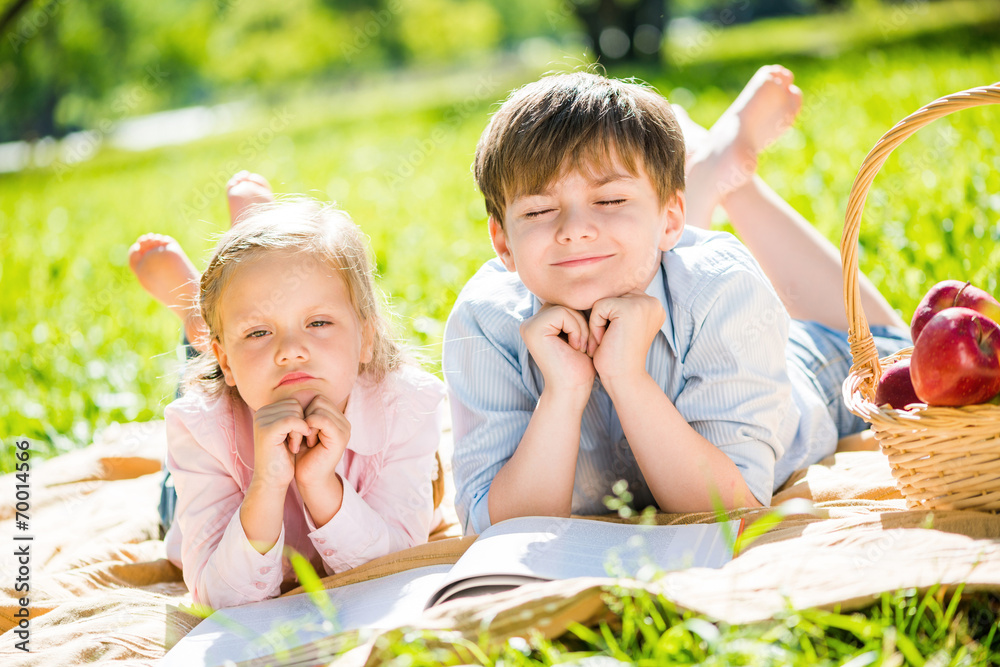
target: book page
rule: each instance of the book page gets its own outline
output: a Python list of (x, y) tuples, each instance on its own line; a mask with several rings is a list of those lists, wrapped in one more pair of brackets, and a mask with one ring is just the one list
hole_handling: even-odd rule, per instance
[[(474, 578), (483, 575), (514, 575), (533, 580), (554, 580), (588, 576), (600, 577), (609, 576), (645, 579), (658, 572), (697, 566), (717, 568), (732, 559), (732, 545), (727, 543), (722, 524), (703, 524), (660, 526), (644, 526), (583, 519), (543, 517), (523, 517), (500, 522), (485, 530), (452, 568), (440, 590), (429, 602), (428, 607), (453, 592), (475, 584)], [(739, 520), (728, 522), (734, 539), (739, 529)]]
[(376, 579), (324, 591), (336, 611), (334, 622), (328, 621), (307, 594), (276, 598), (218, 611), (203, 621), (169, 651), (161, 664), (172, 667), (217, 667), (229, 661), (238, 662), (269, 655), (306, 644), (342, 631), (361, 629), (387, 629), (405, 625), (421, 615), (427, 600), (440, 585), (451, 565), (438, 565), (417, 568)]

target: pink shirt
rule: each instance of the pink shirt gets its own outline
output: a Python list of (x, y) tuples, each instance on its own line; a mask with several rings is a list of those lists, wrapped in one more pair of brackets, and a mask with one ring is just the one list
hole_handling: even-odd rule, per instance
[(377, 384), (364, 377), (353, 388), (344, 414), (352, 426), (350, 442), (336, 469), (345, 484), (341, 510), (323, 527), (314, 526), (293, 481), (285, 498), (283, 526), (276, 545), (264, 555), (257, 552), (247, 539), (238, 514), (251, 479), (254, 460), (253, 413), (241, 400), (211, 398), (194, 391), (168, 405), (165, 412), (168, 447), (167, 465), (177, 490), (176, 515), (166, 538), (168, 558), (182, 569), (185, 581), (195, 601), (221, 609), (278, 595), (282, 581), (295, 575), (282, 549), (292, 547), (312, 562), (320, 575), (343, 571), (389, 553), (426, 542), (434, 516), (431, 487), (438, 470), (435, 456), (442, 426), (444, 387), (435, 376), (406, 364)]

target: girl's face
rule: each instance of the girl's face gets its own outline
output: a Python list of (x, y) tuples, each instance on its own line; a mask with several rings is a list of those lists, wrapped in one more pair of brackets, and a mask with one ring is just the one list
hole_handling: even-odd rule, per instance
[(372, 359), (372, 337), (370, 329), (361, 323), (352, 305), (345, 281), (331, 268), (304, 253), (291, 251), (276, 251), (264, 254), (239, 267), (220, 299), (222, 330), (221, 341), (213, 339), (212, 346), (228, 385), (236, 387), (244, 401), (254, 411), (285, 398), (295, 398), (304, 408), (320, 393), (334, 402), (342, 412), (358, 376), (359, 365)]

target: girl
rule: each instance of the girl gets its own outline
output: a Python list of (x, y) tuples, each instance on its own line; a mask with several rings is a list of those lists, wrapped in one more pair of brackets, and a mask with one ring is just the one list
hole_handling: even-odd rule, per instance
[(168, 557), (181, 568), (194, 600), (218, 609), (276, 596), (291, 571), (286, 549), (298, 551), (328, 574), (349, 569), (372, 559), (426, 541), (434, 517), (433, 484), (442, 413), (443, 385), (429, 374), (403, 362), (379, 307), (368, 251), (359, 229), (344, 212), (306, 199), (259, 205), (223, 236), (200, 282), (200, 307), (210, 350), (189, 366), (189, 392), (166, 408), (169, 468), (177, 493), (176, 513), (166, 538)]

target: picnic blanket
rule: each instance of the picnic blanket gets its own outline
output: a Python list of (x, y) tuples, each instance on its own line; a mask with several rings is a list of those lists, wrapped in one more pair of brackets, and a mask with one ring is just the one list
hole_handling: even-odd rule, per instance
[[(86, 663), (153, 664), (201, 620), (184, 609), (191, 601), (178, 569), (166, 560), (156, 512), (165, 439), (162, 421), (121, 425), (107, 429), (92, 446), (43, 462), (32, 460), (29, 531), (15, 530), (15, 477), (0, 477), (0, 539), (4, 540), (0, 558), (0, 664), (71, 665)], [(775, 505), (797, 498), (812, 501), (813, 513), (791, 515), (719, 571), (699, 568), (668, 573), (656, 582), (632, 582), (690, 609), (733, 624), (762, 620), (793, 608), (811, 607), (852, 609), (871, 603), (881, 592), (965, 583), (965, 590), (986, 589), (1000, 591), (1000, 515), (968, 511), (910, 511), (896, 490), (884, 455), (870, 451), (841, 451), (825, 461), (798, 472), (774, 498)], [(457, 600), (424, 613), (415, 626), (456, 629), (474, 639), (484, 627), (498, 640), (526, 633), (528, 626), (557, 637), (570, 622), (593, 623), (609, 615), (601, 592), (609, 579), (578, 579), (529, 585), (486, 597)], [(460, 537), (451, 506), (443, 506), (453, 523), (443, 525), (431, 542), (323, 579), (329, 588), (425, 565), (455, 562), (473, 540)], [(26, 594), (14, 589), (18, 563), (12, 546), (16, 535), (30, 535), (30, 591)], [(19, 597), (30, 597), (29, 653), (17, 650)], [(712, 513), (655, 516), (659, 524), (717, 521)], [(361, 664), (374, 658), (362, 650), (343, 658)], [(767, 510), (729, 512), (752, 521)], [(446, 445), (441, 455), (450, 471)]]

